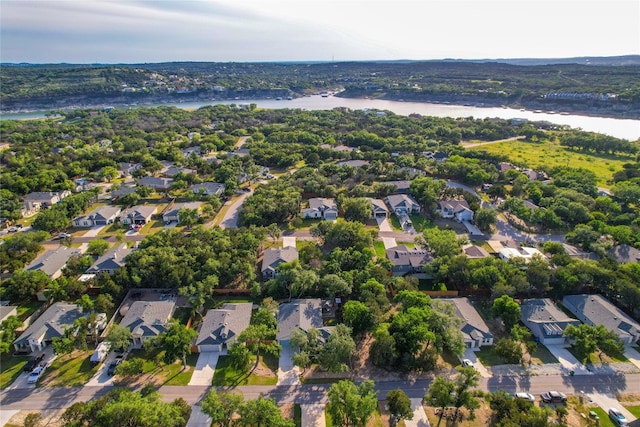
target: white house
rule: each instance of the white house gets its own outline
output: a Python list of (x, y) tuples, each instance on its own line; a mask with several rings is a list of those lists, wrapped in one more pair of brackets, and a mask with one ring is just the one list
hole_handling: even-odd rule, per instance
[(482, 346), (493, 345), (494, 337), (483, 319), (467, 298), (443, 298), (442, 301), (452, 304), (456, 315), (463, 320), (460, 328), (467, 348), (476, 349)]
[(87, 215), (76, 217), (78, 218), (73, 219), (73, 223), (74, 227), (83, 227), (104, 226), (113, 223), (121, 212), (121, 208), (117, 206), (102, 206), (95, 209)]
[(180, 223), (179, 211), (182, 209), (190, 209), (194, 210), (199, 211), (202, 204), (201, 202), (191, 202), (187, 203), (176, 204), (170, 209), (163, 214), (163, 220), (165, 223), (169, 223), (173, 221)]
[(155, 214), (157, 210), (157, 206), (152, 206), (138, 205), (130, 208), (124, 211), (121, 215), (121, 221), (124, 225), (139, 224), (146, 224), (151, 221), (153, 214)]
[(294, 261), (298, 259), (298, 252), (295, 246), (288, 246), (280, 248), (269, 248), (264, 251), (261, 272), (264, 281), (275, 278), (277, 274), (277, 268), (281, 263)]
[(368, 198), (372, 208), (372, 219), (376, 219), (380, 218), (383, 219), (388, 217), (389, 211), (383, 200), (380, 199)]
[(45, 273), (52, 279), (58, 278), (62, 273), (62, 269), (66, 266), (66, 262), (74, 255), (80, 255), (80, 250), (61, 245), (58, 249), (47, 251), (33, 261), (25, 267), (25, 270), (39, 270)]
[(441, 217), (449, 219), (454, 219), (460, 222), (472, 222), (474, 213), (469, 207), (468, 203), (464, 200), (457, 200), (453, 199), (451, 200), (439, 201), (437, 204), (437, 210)]
[(421, 208), (417, 201), (411, 196), (407, 194), (395, 194), (387, 196), (387, 205), (391, 208), (389, 209), (397, 214), (397, 215), (419, 213)]
[(334, 199), (324, 198), (312, 198), (308, 200), (309, 206), (310, 207), (302, 209), (302, 218), (318, 218), (328, 220), (336, 220), (338, 216), (338, 211), (337, 204)]
[(498, 251), (498, 256), (502, 259), (506, 261), (513, 258), (523, 258), (527, 263), (536, 256), (538, 256), (545, 259), (545, 256), (538, 249), (530, 247), (520, 247), (514, 248), (508, 247), (504, 247)]
[(58, 192), (33, 192), (25, 195), (23, 200), (25, 213), (30, 213), (37, 212), (44, 208), (48, 208), (64, 199), (64, 198), (72, 194), (70, 191), (65, 190)]

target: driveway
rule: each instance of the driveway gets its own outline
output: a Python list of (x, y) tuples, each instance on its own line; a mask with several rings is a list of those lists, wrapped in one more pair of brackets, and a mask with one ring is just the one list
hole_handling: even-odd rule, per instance
[(212, 419), (207, 415), (203, 413), (199, 405), (193, 405), (190, 417), (185, 427), (210, 427), (212, 423)]
[(385, 249), (389, 249), (397, 246), (397, 243), (395, 238), (389, 237), (381, 237), (382, 240), (384, 244)]
[(605, 393), (588, 393), (587, 395), (591, 401), (595, 403), (599, 406), (607, 413), (610, 408), (615, 408), (619, 410), (624, 414), (629, 423), (637, 419), (633, 414), (623, 407), (621, 403), (609, 394)]
[(427, 418), (424, 408), (422, 404), (422, 398), (412, 398), (410, 399), (413, 412), (413, 420), (404, 420), (405, 426), (408, 427), (430, 427), (430, 424)]
[(300, 404), (301, 412), (301, 425), (305, 427), (326, 427), (325, 410), (325, 404)]
[(227, 350), (223, 350), (223, 352), (204, 352), (200, 353), (190, 381), (188, 385), (196, 385), (211, 386), (216, 366), (220, 355), (225, 355)]
[(96, 237), (99, 233), (105, 226), (94, 226), (85, 233), (82, 237)]
[(463, 356), (463, 359), (470, 359), (473, 363), (474, 369), (479, 373), (482, 378), (488, 378), (493, 377), (489, 371), (481, 362), (477, 357), (475, 353), (472, 349), (467, 348)]
[(283, 242), (283, 247), (289, 247), (287, 246), (296, 247), (296, 237), (294, 236), (286, 236), (282, 238)]
[(249, 195), (249, 193), (244, 193), (236, 198), (235, 200), (231, 200), (225, 203), (229, 205), (229, 209), (225, 213), (219, 225), (222, 229), (229, 228), (237, 228), (238, 221), (239, 217), (239, 212), (241, 207), (245, 200)]
[(292, 357), (294, 353), (288, 341), (281, 344), (281, 348), (279, 360), (279, 367), (277, 373), (278, 378), (277, 385), (297, 385), (301, 384), (299, 377), (300, 373), (300, 369), (293, 364)]
[(640, 352), (629, 346), (625, 346), (625, 350), (624, 355), (628, 359), (630, 363), (634, 364), (636, 367), (640, 368)]
[(388, 218), (376, 218), (379, 227), (379, 231), (383, 231), (392, 232), (393, 230)]
[(566, 348), (561, 345), (545, 345), (553, 355), (560, 363), (564, 369), (568, 372), (573, 370), (575, 375), (591, 375), (592, 373), (569, 352)]
[[(27, 382), (30, 372), (22, 372), (14, 382), (6, 388), (6, 390), (21, 389), (35, 389), (37, 384), (28, 384)], [(47, 346), (43, 351), (45, 355), (43, 362), (45, 362), (47, 367), (44, 371), (45, 375), (48, 368), (57, 356), (54, 354), (51, 346)], [(40, 352), (34, 352), (31, 356), (36, 356), (40, 354)]]

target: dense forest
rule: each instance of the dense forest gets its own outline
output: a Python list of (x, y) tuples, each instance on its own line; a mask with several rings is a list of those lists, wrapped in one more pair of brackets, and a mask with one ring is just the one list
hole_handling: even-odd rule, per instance
[(280, 63), (172, 63), (125, 65), (15, 65), (3, 67), (0, 76), (0, 94), (2, 98), (2, 110), (47, 109), (84, 105), (114, 105), (147, 102), (164, 102), (184, 100), (285, 97), (295, 97), (318, 92), (343, 90), (338, 96), (395, 99), (430, 102), (470, 103), (476, 105), (505, 105), (636, 118), (640, 113), (640, 86), (637, 80), (639, 65), (587, 65), (569, 64), (521, 66), (495, 62), (409, 61), (403, 62)]

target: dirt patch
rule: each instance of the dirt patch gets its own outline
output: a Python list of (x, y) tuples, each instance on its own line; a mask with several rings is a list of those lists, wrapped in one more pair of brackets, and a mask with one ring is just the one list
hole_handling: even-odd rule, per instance
[[(481, 400), (481, 407), (475, 410), (472, 416), (469, 410), (461, 408), (458, 413), (457, 419), (454, 418), (455, 414), (455, 409), (451, 408), (446, 408), (442, 421), (441, 426), (451, 427), (455, 426), (460, 427), (479, 427), (490, 426), (492, 412), (487, 401)], [(437, 426), (440, 412), (440, 408), (423, 405), (427, 417), (431, 425)]]
[(279, 408), (281, 413), (285, 419), (292, 420), (294, 419), (294, 412), (295, 404), (281, 404), (283, 405), (279, 405)]
[(41, 418), (37, 425), (40, 427), (63, 427), (64, 423), (60, 418), (64, 411), (65, 410), (45, 410), (41, 411), (25, 410), (21, 410), (9, 419), (8, 423), (4, 425), (7, 427), (19, 427), (23, 426), (26, 418), (29, 414), (40, 414)]

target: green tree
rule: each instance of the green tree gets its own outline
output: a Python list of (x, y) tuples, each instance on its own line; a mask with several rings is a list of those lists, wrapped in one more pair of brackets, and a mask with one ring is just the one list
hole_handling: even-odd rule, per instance
[(357, 386), (352, 382), (348, 380), (342, 380), (332, 385), (327, 394), (328, 398), (327, 410), (336, 426), (351, 427), (365, 427), (369, 419), (377, 407), (377, 392), (374, 391), (375, 385), (372, 380), (366, 380)]
[(491, 230), (491, 226), (496, 223), (497, 216), (497, 212), (493, 209), (482, 208), (475, 212), (474, 219), (475, 224), (484, 232), (488, 232)]
[(165, 363), (169, 364), (173, 363), (176, 359), (182, 359), (184, 369), (187, 365), (186, 360), (187, 355), (191, 353), (191, 347), (193, 339), (197, 336), (197, 332), (181, 324), (176, 320), (171, 320), (167, 329), (158, 335), (154, 340), (160, 346), (165, 350), (164, 361)]
[(128, 348), (131, 342), (132, 334), (129, 328), (118, 324), (113, 324), (110, 329), (104, 341), (111, 342), (111, 348), (124, 350), (124, 349)]
[(424, 231), (425, 244), (433, 253), (435, 257), (454, 256), (459, 255), (461, 251), (461, 245), (454, 230), (441, 230), (437, 228), (431, 228)]
[(4, 281), (3, 285), (0, 289), (0, 296), (3, 298), (12, 299), (20, 301), (30, 300), (36, 297), (38, 293), (47, 288), (51, 282), (51, 280), (47, 274), (39, 270), (18, 270), (8, 279)]
[(109, 247), (109, 243), (107, 241), (100, 239), (97, 239), (89, 241), (86, 253), (90, 255), (96, 256), (100, 256), (104, 254)]
[(491, 309), (494, 316), (501, 318), (506, 330), (509, 331), (520, 321), (521, 313), (521, 309), (519, 304), (514, 299), (507, 295), (504, 295), (495, 299)]
[(249, 350), (244, 343), (237, 341), (229, 345), (227, 353), (227, 357), (230, 357), (231, 364), (234, 368), (243, 373), (247, 373), (251, 362), (251, 354)]
[(523, 352), (522, 347), (520, 342), (504, 338), (498, 341), (495, 346), (495, 353), (504, 359), (509, 363), (513, 364), (518, 363), (522, 360)]
[(195, 225), (199, 222), (199, 214), (197, 209), (193, 209), (183, 208), (178, 211), (179, 223), (185, 226), (189, 229)]
[(393, 421), (393, 425), (399, 421), (405, 419), (413, 420), (413, 411), (410, 400), (404, 391), (400, 389), (396, 389), (389, 392), (386, 398), (388, 407)]
[(100, 178), (108, 182), (112, 182), (111, 181), (119, 176), (119, 172), (118, 171), (115, 167), (111, 166), (104, 166), (100, 171), (98, 175)]
[(256, 400), (250, 400), (240, 407), (239, 412), (240, 416), (238, 420), (240, 425), (262, 427), (294, 427), (294, 422), (283, 417), (274, 399), (266, 399), (261, 396)]
[(358, 198), (344, 198), (341, 203), (341, 205), (344, 215), (345, 220), (350, 221), (354, 221), (365, 222), (371, 218), (372, 210), (371, 204), (367, 198), (360, 197)]
[(0, 325), (0, 353), (7, 353), (11, 350), (13, 341), (16, 339), (16, 331), (18, 327), (22, 326), (22, 322), (15, 316), (13, 315), (6, 318)]
[(456, 409), (456, 417), (460, 407), (465, 407), (471, 411), (471, 413), (481, 405), (475, 395), (475, 393), (470, 389), (478, 385), (479, 379), (479, 373), (472, 367), (458, 367), (458, 371), (459, 373), (456, 380), (455, 393), (455, 397), (453, 405)]
[(216, 390), (210, 390), (205, 397), (200, 403), (203, 412), (211, 417), (214, 424), (220, 427), (230, 427), (236, 414), (242, 406), (244, 402), (242, 394), (221, 392)]
[(260, 356), (263, 353), (277, 355), (281, 347), (275, 339), (276, 331), (271, 325), (265, 324), (253, 324), (248, 327), (239, 335), (238, 340), (240, 342), (244, 342), (248, 350), (255, 355), (256, 360), (253, 369), (258, 367)]
[(343, 319), (346, 325), (353, 329), (354, 334), (364, 333), (372, 328), (374, 324), (374, 317), (370, 308), (362, 302), (355, 300), (350, 300), (344, 304), (343, 311)]
[(137, 357), (133, 357), (133, 358), (125, 360), (120, 363), (116, 366), (115, 373), (116, 375), (124, 377), (134, 377), (139, 375), (143, 372), (144, 362), (142, 358)]
[(345, 372), (349, 371), (350, 367), (351, 358), (354, 353), (356, 348), (355, 343), (351, 335), (351, 329), (343, 324), (338, 324), (322, 348), (318, 357), (318, 360), (321, 366), (331, 372)]
[(454, 405), (455, 399), (456, 383), (438, 375), (429, 388), (424, 400), (428, 402), (433, 406), (440, 408), (438, 423), (436, 427), (439, 427), (443, 417), (445, 408)]

